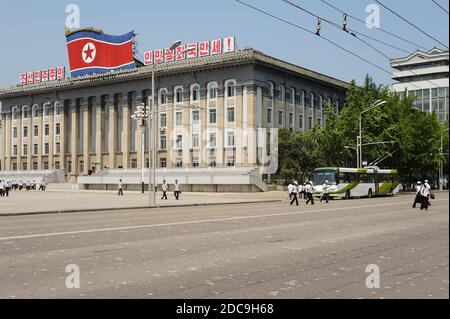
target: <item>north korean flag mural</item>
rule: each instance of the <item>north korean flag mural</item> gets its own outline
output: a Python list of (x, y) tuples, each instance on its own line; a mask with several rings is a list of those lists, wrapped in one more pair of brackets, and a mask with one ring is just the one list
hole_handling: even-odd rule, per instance
[(98, 31), (84, 30), (79, 30), (71, 33), (66, 36), (71, 75), (73, 77), (77, 77), (85, 75), (105, 73), (118, 70), (135, 68), (135, 63), (133, 53), (133, 45), (134, 31), (120, 36), (108, 35)]

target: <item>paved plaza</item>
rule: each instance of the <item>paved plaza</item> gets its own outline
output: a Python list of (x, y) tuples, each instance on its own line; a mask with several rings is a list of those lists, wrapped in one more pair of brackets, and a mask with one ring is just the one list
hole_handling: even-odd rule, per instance
[[(142, 194), (138, 192), (125, 192), (124, 196), (118, 197), (116, 192), (112, 191), (81, 191), (59, 190), (53, 190), (44, 192), (38, 191), (22, 191), (12, 192), (9, 198), (0, 198), (0, 215), (5, 215), (31, 213), (47, 213), (67, 212), (89, 210), (102, 210), (128, 208), (137, 208), (149, 206), (149, 193)], [(225, 204), (260, 201), (258, 202), (277, 201), (286, 199), (287, 195), (282, 192), (254, 193), (182, 193), (179, 201), (176, 201), (172, 193), (168, 193), (168, 200), (160, 200), (162, 195), (160, 191), (156, 195), (156, 200), (157, 206), (172, 206)]]

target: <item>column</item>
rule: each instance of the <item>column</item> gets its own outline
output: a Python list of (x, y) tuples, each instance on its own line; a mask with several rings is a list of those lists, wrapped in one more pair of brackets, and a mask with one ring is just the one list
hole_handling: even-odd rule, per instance
[(1, 152), (2, 158), (1, 156), (2, 165), (1, 169), (6, 172), (6, 131), (7, 133), (6, 126), (6, 118), (7, 114), (5, 113), (4, 112), (1, 116), (1, 134), (2, 140), (0, 141), (1, 145), (0, 146)]
[(247, 164), (252, 165), (256, 165), (257, 161), (256, 159), (257, 154), (256, 152), (257, 148), (256, 137), (256, 131), (258, 126), (257, 109), (257, 88), (254, 84), (248, 88), (247, 95), (247, 157)]
[(44, 132), (43, 119), (43, 105), (39, 105), (38, 107), (37, 114), (38, 115), (33, 124), (38, 126), (38, 136), (37, 136), (35, 141), (38, 145), (38, 151), (37, 158), (38, 166), (38, 170), (42, 170), (42, 155), (44, 150), (43, 149)]
[(88, 99), (84, 99), (80, 109), (82, 118), (84, 123), (83, 128), (84, 132), (83, 133), (83, 153), (84, 171), (79, 174), (87, 175), (91, 167), (90, 159), (91, 145), (92, 128), (91, 121), (91, 112), (89, 104)]
[(218, 90), (217, 103), (217, 125), (216, 134), (217, 132), (216, 141), (217, 146), (215, 152), (217, 168), (223, 166), (224, 162), (224, 158), (225, 136), (224, 137), (225, 131), (224, 126), (226, 121), (225, 102), (225, 92), (223, 87), (219, 86)]
[(96, 151), (95, 149), (96, 156), (96, 160), (98, 164), (95, 168), (100, 171), (104, 169), (103, 160), (103, 150), (102, 139), (107, 137), (102, 137), (103, 131), (103, 114), (102, 110), (101, 99), (96, 99), (94, 103), (95, 107), (96, 117), (96, 130), (95, 134), (96, 138)]
[(234, 128), (235, 136), (235, 166), (243, 166), (244, 157), (243, 140), (243, 126), (244, 116), (243, 112), (244, 100), (247, 90), (245, 86), (236, 86), (236, 91), (235, 102), (236, 100), (235, 109), (235, 130)]
[(114, 100), (114, 96), (109, 95), (106, 101), (105, 112), (109, 112), (109, 119), (108, 134), (109, 142), (108, 140), (109, 152), (109, 168), (117, 168), (116, 152), (117, 154), (117, 146), (116, 142), (117, 138), (117, 114), (115, 105)]
[(64, 107), (66, 105), (62, 104), (64, 105), (61, 105), (61, 112), (59, 117), (60, 129), (60, 153), (59, 155), (60, 167), (65, 169), (66, 167), (66, 161), (65, 157), (67, 148), (66, 145), (66, 114), (70, 111)]
[(190, 151), (192, 128), (191, 124), (190, 99), (190, 90), (189, 85), (186, 90), (183, 91), (183, 136), (182, 146), (183, 154), (182, 156), (183, 160), (183, 167), (190, 167), (191, 163), (191, 149)]
[(130, 167), (130, 155), (131, 133), (132, 135), (131, 128), (131, 106), (129, 102), (128, 94), (124, 94), (118, 106), (123, 108), (123, 131), (122, 142), (123, 164), (123, 168), (126, 169)]
[[(145, 152), (145, 145), (143, 150), (142, 145), (142, 129), (146, 129), (141, 126), (142, 122), (138, 120), (134, 120), (136, 121), (136, 133), (137, 131), (136, 140), (136, 145), (137, 163), (137, 168), (142, 168), (145, 163), (146, 162), (142, 163), (142, 152)], [(141, 105), (143, 101), (143, 99), (142, 92), (138, 92), (135, 101), (137, 106)]]
[(72, 170), (69, 175), (75, 176), (79, 175), (78, 174), (78, 155), (79, 133), (79, 123), (77, 105), (78, 104), (76, 100), (71, 100), (70, 110), (71, 122), (71, 154)]
[(4, 114), (6, 115), (5, 136), (5, 170), (7, 170), (7, 171), (11, 170), (11, 143), (12, 139), (11, 132), (11, 118), (12, 114), (11, 112)]
[(48, 140), (47, 140), (49, 145), (48, 162), (48, 166), (49, 170), (53, 170), (54, 168), (53, 164), (54, 160), (54, 138), (55, 134), (54, 129), (55, 129), (54, 124), (54, 117), (56, 113), (55, 107), (54, 103), (50, 109), (48, 116), (49, 132)]

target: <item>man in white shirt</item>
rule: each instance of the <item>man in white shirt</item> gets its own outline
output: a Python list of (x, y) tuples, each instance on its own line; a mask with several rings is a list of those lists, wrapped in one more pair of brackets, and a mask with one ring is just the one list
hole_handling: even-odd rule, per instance
[(0, 197), (4, 197), (4, 185), (2, 180), (0, 180)]
[(287, 188), (289, 196), (289, 200), (292, 200), (292, 190), (294, 186), (293, 182), (292, 181), (288, 184)]
[(423, 186), (421, 182), (422, 181), (417, 181), (416, 185), (415, 186), (416, 194), (414, 202), (412, 207), (415, 208), (417, 203), (421, 203), (421, 198), (420, 191)]
[(167, 197), (168, 186), (165, 180), (163, 180), (162, 186), (162, 190), (163, 194), (161, 200), (165, 200), (169, 199)]
[(300, 205), (299, 204), (298, 199), (298, 186), (297, 184), (293, 184), (291, 190), (291, 192), (292, 198), (290, 203), (291, 207), (293, 203), (296, 202), (296, 206)]
[(177, 201), (178, 199), (179, 201), (179, 197), (181, 193), (181, 186), (178, 182), (178, 180), (175, 180), (174, 189), (174, 195)]
[(324, 183), (322, 186), (322, 195), (320, 199), (320, 201), (321, 203), (324, 198), (327, 204), (329, 201), (329, 192), (330, 186), (327, 179)]
[(122, 179), (120, 179), (118, 185), (118, 196), (123, 196), (123, 184)]
[(310, 201), (312, 206), (313, 204), (314, 206), (314, 187), (312, 183), (313, 182), (308, 182), (305, 187), (305, 194), (307, 199), (306, 203), (307, 205)]

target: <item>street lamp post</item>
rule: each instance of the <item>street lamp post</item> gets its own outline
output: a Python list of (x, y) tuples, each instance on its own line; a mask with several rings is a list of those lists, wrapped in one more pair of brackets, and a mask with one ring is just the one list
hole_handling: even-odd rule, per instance
[(444, 154), (443, 149), (443, 133), (449, 130), (449, 128), (447, 128), (441, 131), (440, 144), (440, 156), (439, 175), (439, 190), (442, 191), (443, 189), (443, 169), (444, 171), (443, 164), (443, 158)]
[(132, 116), (130, 117), (134, 120), (141, 123), (140, 125), (141, 129), (141, 192), (144, 193), (145, 191), (144, 173), (145, 151), (145, 133), (146, 121), (148, 121), (148, 111), (145, 106), (146, 105), (138, 105), (136, 110)]
[(358, 167), (356, 168), (362, 168), (362, 163), (363, 159), (362, 152), (362, 145), (363, 147), (362, 140), (362, 115), (367, 112), (373, 109), (374, 108), (378, 107), (387, 103), (386, 101), (381, 100), (377, 100), (367, 109), (362, 111), (359, 116), (359, 134), (357, 138), (357, 149), (358, 155), (357, 153), (358, 161)]

